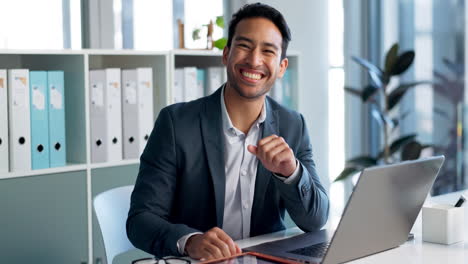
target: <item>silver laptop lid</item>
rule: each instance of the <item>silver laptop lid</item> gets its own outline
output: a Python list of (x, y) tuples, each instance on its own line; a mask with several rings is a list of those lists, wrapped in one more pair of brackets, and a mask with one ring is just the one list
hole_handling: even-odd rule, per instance
[(439, 156), (389, 165), (365, 169), (362, 173), (349, 200), (340, 222), (333, 237), (329, 248), (322, 263), (340, 263), (359, 258), (396, 247), (405, 242), (410, 231), (425, 200), (444, 161), (444, 156)]

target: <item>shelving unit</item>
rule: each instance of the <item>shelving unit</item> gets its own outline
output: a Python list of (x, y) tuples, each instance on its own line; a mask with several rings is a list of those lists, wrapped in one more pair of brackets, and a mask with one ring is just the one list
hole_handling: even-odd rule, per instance
[[(26, 68), (32, 70), (62, 70), (65, 74), (65, 95), (67, 166), (63, 167), (19, 172), (0, 173), (0, 208), (4, 209), (0, 222), (0, 226), (7, 227), (0, 237), (0, 248), (9, 249), (8, 253), (0, 255), (0, 262), (81, 263), (105, 263), (104, 251), (100, 231), (92, 207), (92, 199), (99, 193), (120, 186), (134, 184), (138, 171), (139, 159), (91, 164), (90, 141), (89, 70), (114, 67), (123, 68), (149, 67), (153, 69), (154, 118), (156, 119), (161, 109), (172, 103), (172, 94), (175, 68), (193, 66), (203, 68), (217, 66), (222, 66), (222, 52), (199, 50), (175, 50), (160, 52), (149, 51), (79, 50), (42, 51), (32, 50), (0, 50), (0, 69)], [(296, 103), (298, 97), (299, 53), (289, 52), (289, 65), (292, 74), (294, 97)], [(144, 255), (140, 252), (135, 251), (118, 258), (114, 263), (127, 263), (131, 260)]]

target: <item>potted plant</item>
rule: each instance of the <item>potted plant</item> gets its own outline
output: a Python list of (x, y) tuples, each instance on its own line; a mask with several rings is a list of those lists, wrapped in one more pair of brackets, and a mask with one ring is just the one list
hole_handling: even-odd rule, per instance
[(384, 67), (382, 69), (368, 61), (353, 55), (352, 59), (360, 65), (365, 68), (370, 77), (370, 84), (362, 89), (358, 89), (351, 87), (345, 87), (345, 90), (353, 95), (360, 97), (363, 103), (371, 105), (371, 113), (380, 126), (383, 139), (383, 144), (382, 149), (377, 156), (363, 155), (354, 157), (347, 161), (344, 169), (334, 182), (344, 180), (365, 168), (381, 164), (386, 164), (401, 160), (409, 160), (419, 158), (422, 150), (432, 145), (424, 145), (417, 141), (417, 134), (410, 134), (404, 135), (391, 142), (390, 141), (391, 133), (398, 127), (405, 115), (397, 117), (395, 110), (405, 94), (414, 87), (421, 84), (429, 84), (432, 82), (426, 81), (419, 81), (407, 83), (401, 83), (395, 87), (391, 87), (390, 82), (392, 78), (396, 78), (407, 70), (412, 64), (416, 53), (412, 50), (399, 53), (399, 46), (396, 42), (386, 54)]
[[(207, 24), (202, 25), (202, 27), (206, 27), (207, 29), (207, 44), (206, 48), (208, 49), (212, 49), (214, 47), (219, 48), (217, 49), (223, 50), (225, 46), (227, 43), (227, 39), (223, 37), (216, 40), (213, 40), (213, 36), (214, 26), (215, 25), (220, 28), (224, 30), (224, 17), (222, 16), (217, 16), (214, 24), (212, 20)], [(192, 32), (192, 39), (195, 41), (201, 39), (200, 33), (201, 35), (202, 28), (195, 28)]]

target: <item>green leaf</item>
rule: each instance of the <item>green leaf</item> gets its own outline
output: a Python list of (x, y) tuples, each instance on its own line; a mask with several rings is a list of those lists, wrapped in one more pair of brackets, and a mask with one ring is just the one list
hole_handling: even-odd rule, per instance
[(352, 94), (353, 95), (360, 97), (362, 100), (362, 92), (359, 90), (355, 88), (349, 87), (344, 87), (345, 91), (346, 91)]
[(456, 76), (463, 76), (464, 74), (464, 64), (460, 63), (456, 63), (451, 61), (447, 58), (444, 57), (443, 59), (443, 63), (453, 72), (454, 72)]
[(416, 81), (418, 82), (414, 82), (400, 85), (396, 88), (388, 95), (387, 108), (389, 110), (393, 109), (399, 102), (403, 97), (408, 90), (413, 87), (422, 84), (431, 84), (431, 82), (427, 81)]
[(192, 38), (193, 40), (197, 40), (200, 39), (200, 35), (201, 29), (199, 28), (195, 28), (192, 33)]
[[(391, 144), (389, 148), (390, 148), (390, 156), (394, 154), (403, 146), (409, 142), (414, 141), (417, 135), (415, 134), (409, 134), (411, 135), (404, 136), (396, 140), (392, 143)], [(383, 150), (379, 153), (378, 158), (380, 159), (384, 157), (385, 151), (386, 150)]]
[(392, 119), (393, 127), (392, 125), (393, 129), (394, 129), (398, 127), (400, 123), (400, 120), (396, 118), (394, 118)]
[(375, 72), (377, 75), (382, 76), (383, 73), (381, 69), (370, 62), (364, 59), (360, 58), (356, 56), (352, 56), (352, 59), (356, 62), (370, 71)]
[(383, 115), (379, 109), (375, 107), (373, 107), (371, 111), (371, 114), (374, 119), (378, 122), (381, 127), (383, 127), (384, 123), (385, 123), (385, 119)]
[(361, 97), (361, 98), (363, 102), (367, 102), (378, 90), (378, 88), (374, 86), (370, 85), (367, 85), (362, 92)]
[(214, 42), (214, 47), (219, 48), (217, 49), (223, 50), (224, 48), (227, 44), (227, 39), (225, 38), (221, 38), (215, 41)]
[(383, 82), (382, 77), (383, 79), (383, 73), (381, 69), (370, 62), (364, 59), (354, 56), (352, 56), (352, 59), (359, 64), (367, 69), (372, 81), (377, 87), (381, 87), (383, 86)]
[(398, 58), (398, 53), (399, 47), (398, 43), (395, 43), (390, 49), (387, 53), (385, 61), (385, 66), (384, 70), (387, 75), (390, 75), (392, 71), (393, 66), (394, 66)]
[(400, 55), (397, 60), (392, 69), (391, 74), (392, 75), (398, 75), (402, 73), (407, 70), (412, 63), (414, 59), (415, 55), (414, 51), (407, 51)]
[(353, 167), (351, 166), (357, 167), (359, 166), (364, 168), (377, 165), (377, 159), (374, 158), (370, 156), (365, 156), (365, 155), (363, 156), (359, 156), (351, 159), (347, 161), (347, 167)]
[(415, 134), (409, 134), (411, 135), (404, 136), (394, 141), (390, 146), (390, 154), (392, 155), (396, 152), (402, 147), (415, 139), (417, 135)]
[(216, 20), (215, 22), (217, 26), (221, 28), (224, 28), (224, 17), (222, 16), (218, 16), (217, 15)]
[(358, 172), (362, 170), (361, 168), (355, 167), (348, 167), (344, 169), (340, 174), (334, 181), (335, 182), (344, 180)]
[(449, 83), (450, 81), (450, 79), (443, 74), (436, 70), (433, 70), (433, 73), (434, 77), (438, 78), (439, 79), (444, 83)]
[(371, 77), (371, 81), (373, 82), (375, 86), (379, 87), (383, 87), (384, 86), (383, 82), (384, 84), (383, 76), (376, 73), (372, 71), (368, 71), (369, 76)]
[(414, 160), (419, 158), (422, 150), (422, 145), (418, 142), (414, 140), (409, 142), (402, 147), (401, 156), (401, 160)]

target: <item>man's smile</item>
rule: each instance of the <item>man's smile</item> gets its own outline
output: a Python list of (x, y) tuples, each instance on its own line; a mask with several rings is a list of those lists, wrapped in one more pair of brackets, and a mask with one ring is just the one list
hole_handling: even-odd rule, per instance
[(240, 72), (242, 79), (247, 81), (248, 82), (252, 83), (256, 83), (260, 80), (265, 77), (265, 74), (259, 71), (248, 69), (242, 68), (241, 67)]

